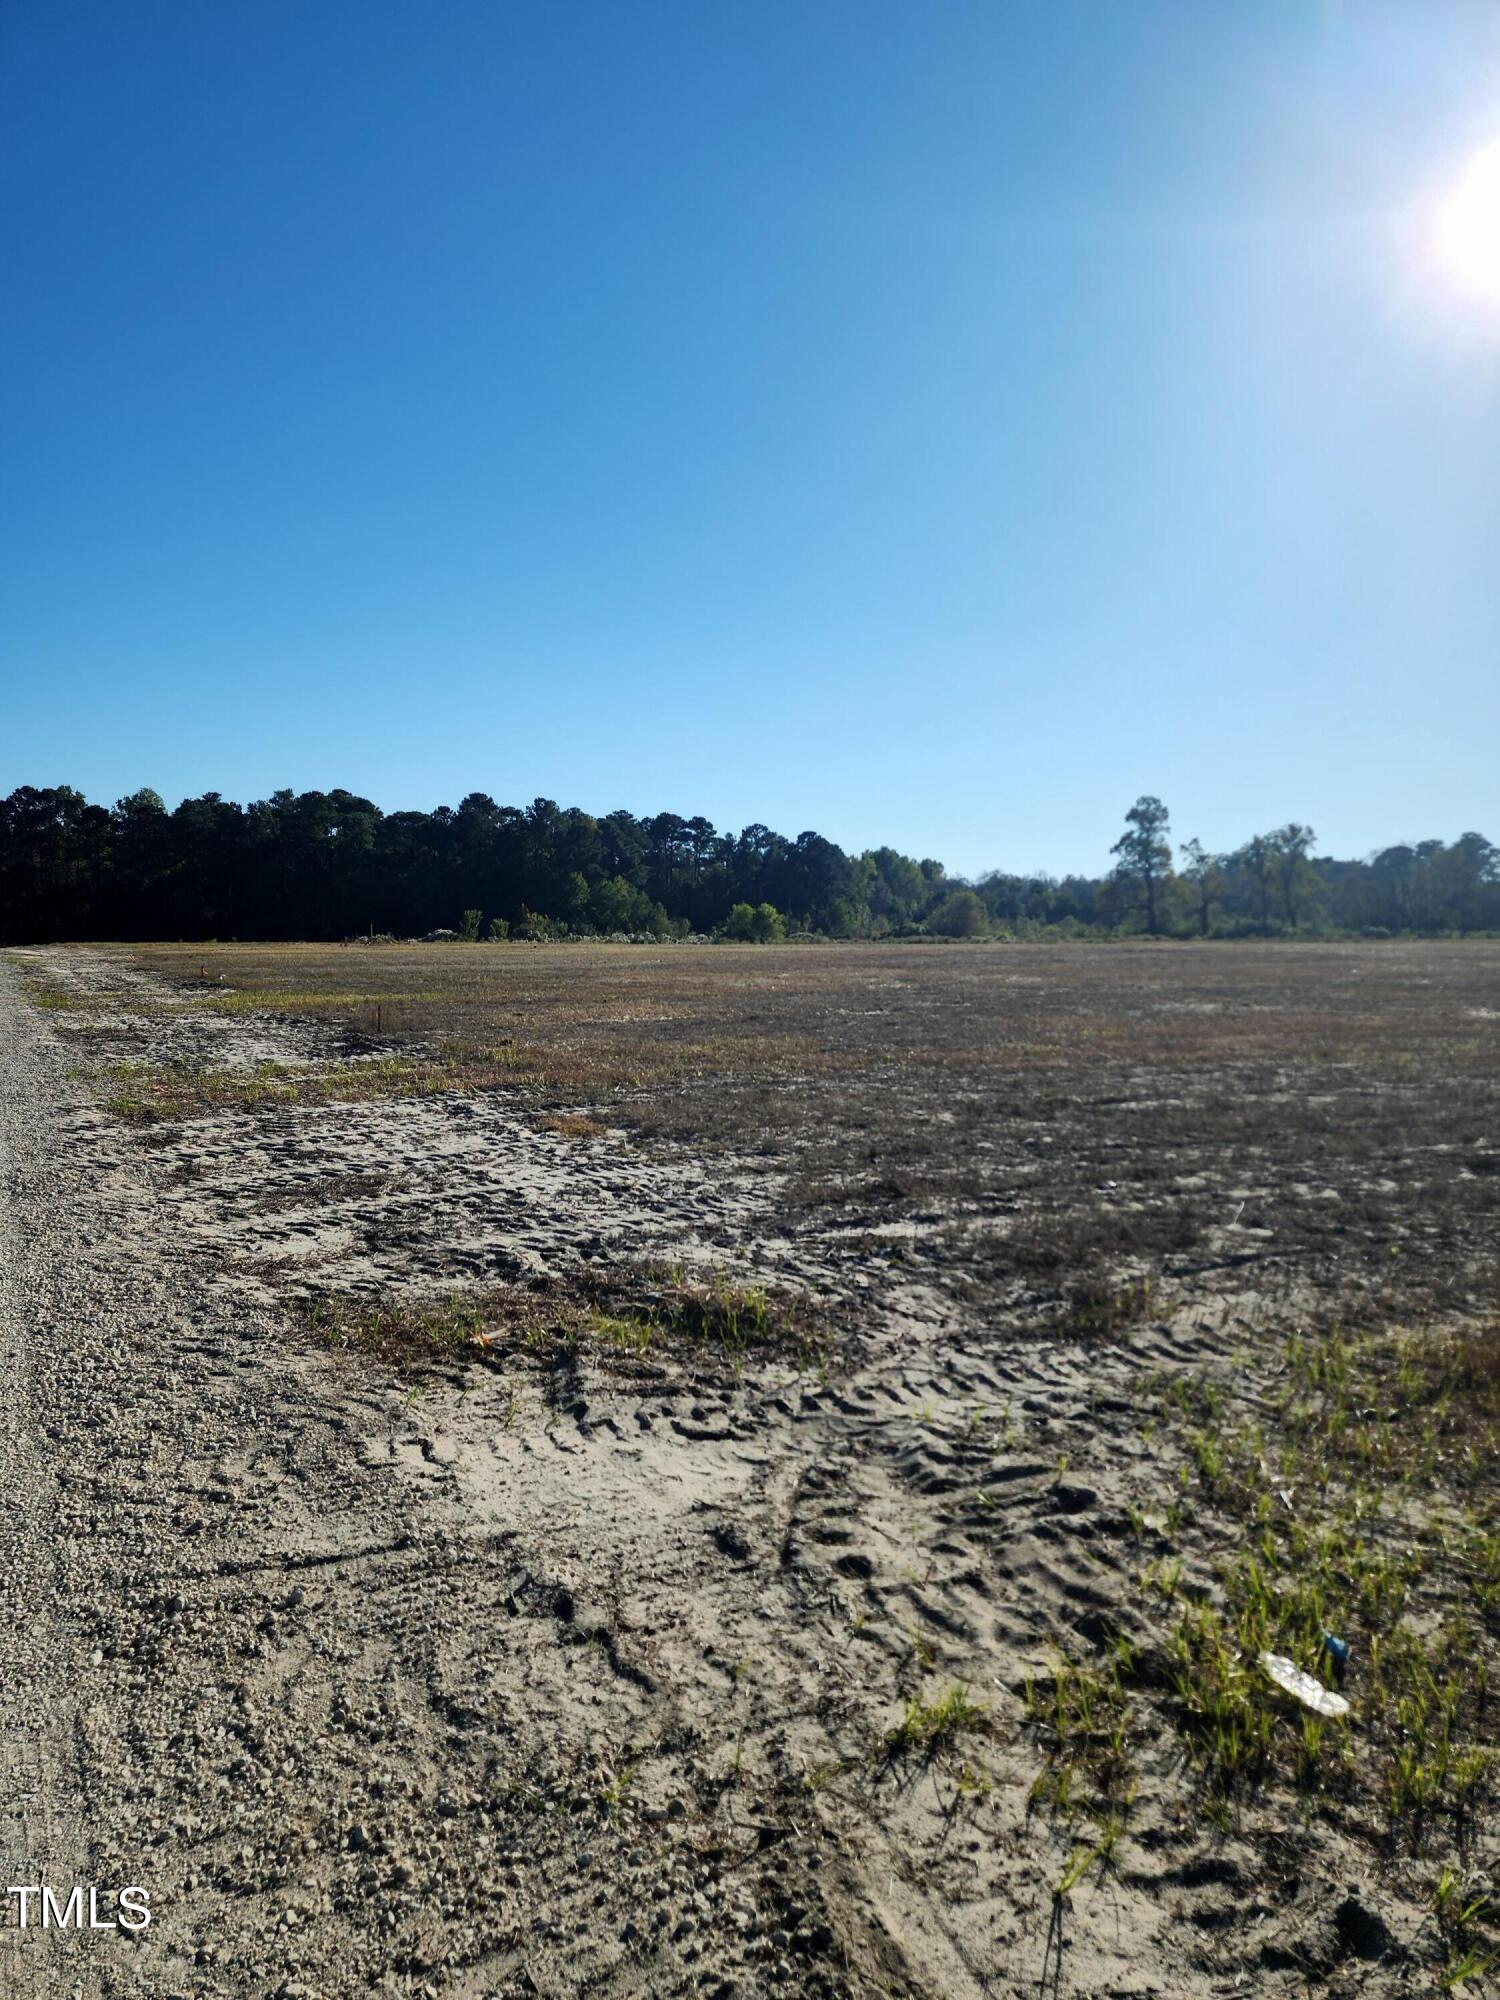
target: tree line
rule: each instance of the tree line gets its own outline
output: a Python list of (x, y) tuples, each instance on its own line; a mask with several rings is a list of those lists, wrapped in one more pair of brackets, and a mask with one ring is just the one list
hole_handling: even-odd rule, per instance
[(989, 873), (970, 883), (886, 846), (852, 856), (815, 831), (788, 838), (761, 824), (721, 833), (707, 819), (614, 812), (600, 817), (541, 798), (520, 809), (472, 792), (455, 808), (388, 813), (349, 791), (278, 793), (244, 807), (211, 791), (170, 809), (148, 788), (104, 808), (66, 787), (21, 787), (0, 802), (0, 939), (8, 943), (94, 938), (334, 939), (356, 935), (420, 936), (441, 928), (464, 938), (713, 935), (769, 940), (797, 931), (838, 937), (1151, 934), (1212, 936), (1500, 931), (1500, 853), (1479, 834), (1393, 847), (1360, 861), (1316, 856), (1312, 828), (1295, 823), (1258, 836), (1230, 854), (1211, 854), (1193, 839), (1173, 851), (1167, 808), (1148, 795), (1131, 807), (1111, 871), (1099, 877)]

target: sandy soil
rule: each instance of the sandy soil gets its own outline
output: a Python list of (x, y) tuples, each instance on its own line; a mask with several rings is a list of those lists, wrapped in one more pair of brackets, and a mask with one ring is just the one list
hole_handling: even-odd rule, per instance
[[(1288, 1822), (1275, 1884), (1239, 1837), (1197, 1815), (1168, 1745), (1143, 1746), (1139, 1800), (1112, 1867), (1055, 1897), (1073, 1841), (1032, 1804), (1040, 1758), (1023, 1697), (1064, 1650), (1136, 1630), (1127, 1499), (1154, 1470), (1131, 1396), (1143, 1367), (1234, 1378), (1254, 1299), (1224, 1280), (1101, 1347), (990, 1336), (917, 1280), (778, 1231), (775, 1175), (762, 1160), (560, 1136), (496, 1098), (437, 1097), (222, 1113), (138, 1138), (90, 1104), (69, 1014), (40, 1015), (1, 966), (0, 1352), (10, 1381), (0, 1432), (10, 1613), (0, 1637), (7, 1845), (58, 1880), (147, 1885), (155, 1921), (137, 1937), (4, 1936), (7, 1992), (180, 1995), (916, 1995), (1296, 1993), (1415, 1990), (1392, 1943), (1422, 1922), (1349, 1848)], [(651, 1255), (771, 1273), (861, 1321), (826, 1371), (656, 1369), (628, 1382), (584, 1359), (565, 1399), (505, 1371), (448, 1366), (414, 1379), (364, 1358), (321, 1353), (294, 1317), (305, 1289), (412, 1291)], [(334, 1028), (180, 1009), (119, 959), (48, 953), (48, 977), (91, 998), (93, 1033), (122, 1023), (152, 1058), (234, 1066), (361, 1059)], [(963, 1684), (985, 1715), (943, 1756), (900, 1755), (885, 1744), (907, 1701)]]

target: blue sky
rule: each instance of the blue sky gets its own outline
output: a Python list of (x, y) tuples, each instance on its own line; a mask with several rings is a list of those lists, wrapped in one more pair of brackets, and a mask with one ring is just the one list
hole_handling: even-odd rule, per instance
[(851, 1), (265, 0), (239, 7), (188, 0), (7, 0), (0, 22), (0, 784), (72, 782), (105, 802), (144, 783), (168, 796), (346, 785), (389, 807), (455, 802), (466, 791), (822, 830), (852, 848), (886, 841), (953, 866), (1099, 870), (1136, 794), (1164, 796), (1178, 834), (1221, 847), (1295, 816), (1336, 853), (1475, 826), (1500, 839), (1500, 314), (1435, 268), (1426, 246), (1438, 197), (1500, 127), (1500, 14), (1484, 0), (1179, 0)]

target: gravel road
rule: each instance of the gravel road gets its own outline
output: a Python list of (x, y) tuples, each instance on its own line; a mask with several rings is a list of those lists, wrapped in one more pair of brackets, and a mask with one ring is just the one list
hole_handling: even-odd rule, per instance
[[(13, 974), (0, 970), (0, 1047), (7, 1052), (0, 1080), (0, 1360), (6, 1390), (0, 1406), (0, 1563), (5, 1601), (0, 1636), (0, 1822), (7, 1885), (81, 1880), (84, 1861), (76, 1738), (77, 1697), (85, 1659), (79, 1634), (69, 1630), (64, 1617), (66, 1544), (58, 1520), (60, 1490), (54, 1449), (60, 1410), (76, 1414), (79, 1388), (44, 1330), (57, 1327), (70, 1310), (72, 1244), (60, 1242), (56, 1218), (62, 1181), (41, 1107), (52, 1086)], [(41, 1952), (37, 1933), (20, 1931), (18, 1902), (6, 1904), (9, 1921), (0, 1932), (0, 1982), (13, 1996), (95, 1990), (85, 1956), (91, 1938), (73, 1932), (49, 1934)]]
[[(132, 1884), (147, 1890), (154, 1921), (132, 1931), (42, 1927), (35, 1897), (23, 1931), (11, 1897), (0, 1984), (8, 1995), (334, 1994), (369, 1990), (402, 1961), (398, 1990), (414, 1989), (418, 1910), (337, 1887), (330, 1838), (346, 1847), (360, 1797), (391, 1782), (422, 1791), (432, 1711), (400, 1739), (405, 1665), (421, 1680), (422, 1644), (403, 1650), (433, 1612), (448, 1554), (440, 1499), (370, 1460), (330, 1385), (179, 1250), (139, 1156), (68, 1081), (64, 1056), (9, 965), (0, 965), (0, 1364), (0, 1486), (7, 1617), (0, 1621), (0, 1683), (6, 1883), (96, 1888), (99, 1920), (118, 1916), (117, 1891)], [(392, 1711), (390, 1730), (329, 1729), (333, 1713), (365, 1715), (368, 1701)], [(380, 1681), (361, 1698), (353, 1693), (372, 1647)]]

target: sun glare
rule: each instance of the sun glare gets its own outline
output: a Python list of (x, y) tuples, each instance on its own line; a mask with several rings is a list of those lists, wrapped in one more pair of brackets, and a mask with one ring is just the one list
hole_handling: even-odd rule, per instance
[(1500, 310), (1500, 138), (1479, 151), (1439, 204), (1434, 221), (1433, 246), (1437, 258), (1449, 281), (1472, 298)]

